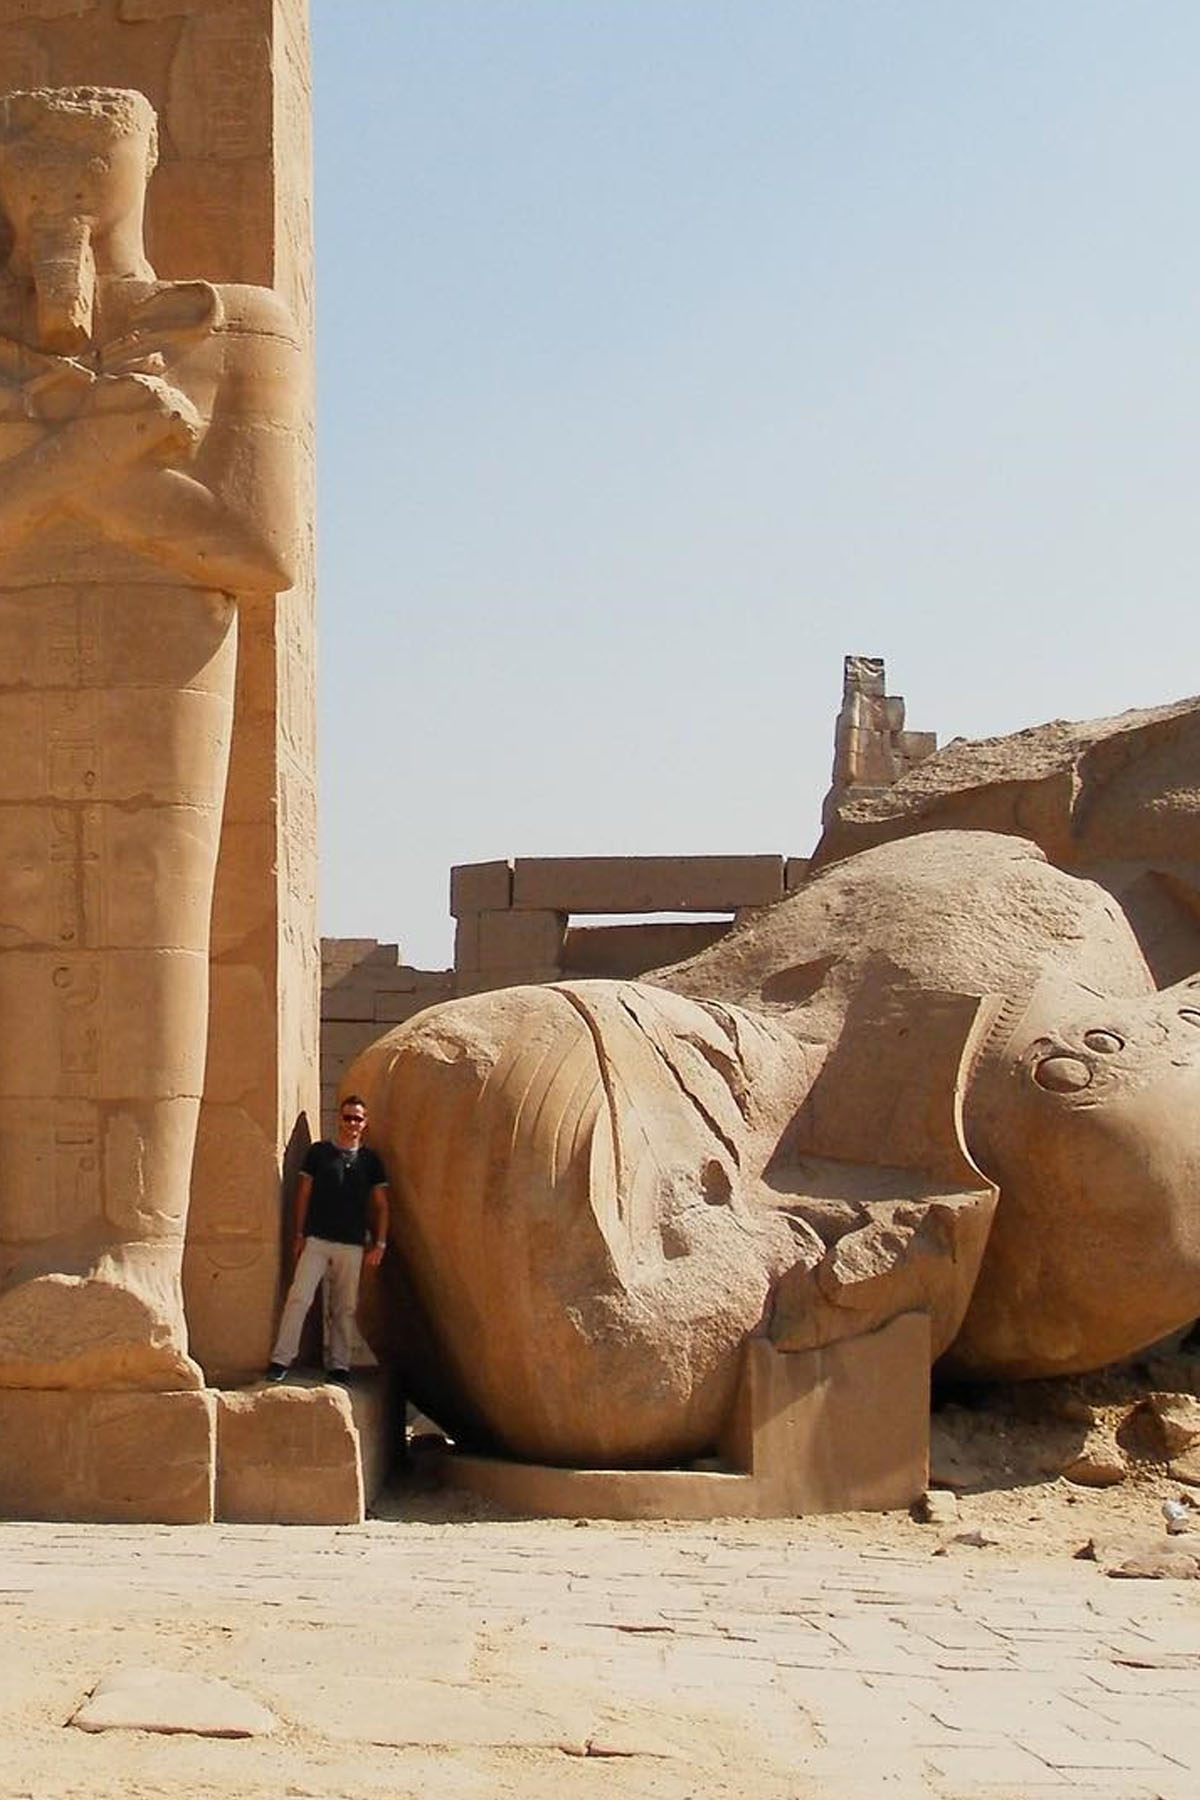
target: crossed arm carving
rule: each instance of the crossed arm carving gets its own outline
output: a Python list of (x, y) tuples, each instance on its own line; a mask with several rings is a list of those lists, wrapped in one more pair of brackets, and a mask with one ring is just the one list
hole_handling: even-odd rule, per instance
[(235, 591), (277, 591), (289, 581), (266, 542), (202, 481), (179, 466), (194, 459), (207, 427), (195, 405), (171, 378), (171, 364), (217, 331), (223, 320), (222, 296), (210, 283), (196, 281), (165, 286), (142, 302), (125, 334), (80, 356), (56, 355), (0, 336), (0, 431), (25, 428), (23, 447), (0, 465), (0, 555), (14, 549), (57, 515), (86, 520), (103, 535), (208, 586)]

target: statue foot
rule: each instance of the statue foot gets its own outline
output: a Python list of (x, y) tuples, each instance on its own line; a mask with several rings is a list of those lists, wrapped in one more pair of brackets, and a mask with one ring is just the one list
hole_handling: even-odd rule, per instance
[(187, 1354), (171, 1321), (138, 1292), (99, 1277), (52, 1274), (31, 1279), (0, 1295), (0, 1388), (172, 1391), (201, 1388), (205, 1379), (198, 1365)]

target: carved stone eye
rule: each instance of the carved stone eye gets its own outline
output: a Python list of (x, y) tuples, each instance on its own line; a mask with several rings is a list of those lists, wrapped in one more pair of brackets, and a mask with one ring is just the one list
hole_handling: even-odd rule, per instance
[(1182, 1020), (1195, 1028), (1200, 1029), (1200, 1011), (1192, 1009), (1181, 1009), (1179, 1015)]
[(1042, 1087), (1052, 1092), (1065, 1093), (1078, 1091), (1088, 1086), (1092, 1078), (1092, 1072), (1088, 1064), (1079, 1057), (1058, 1053), (1045, 1057), (1033, 1070), (1034, 1080)]
[(1085, 1033), (1083, 1041), (1086, 1046), (1094, 1051), (1104, 1054), (1115, 1054), (1124, 1048), (1124, 1040), (1114, 1032), (1106, 1030), (1092, 1030)]

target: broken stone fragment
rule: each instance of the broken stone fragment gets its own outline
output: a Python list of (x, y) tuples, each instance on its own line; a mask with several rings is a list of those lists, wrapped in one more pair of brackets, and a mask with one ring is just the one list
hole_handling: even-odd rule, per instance
[(912, 1513), (916, 1522), (940, 1525), (956, 1524), (960, 1516), (958, 1502), (954, 1492), (934, 1490), (925, 1493), (913, 1506)]
[(1066, 1479), (1080, 1485), (1095, 1487), (1113, 1486), (1125, 1480), (1128, 1474), (1128, 1465), (1115, 1439), (1106, 1431), (1099, 1430), (1089, 1433), (1079, 1453), (1061, 1470)]
[(1163, 1448), (1168, 1456), (1175, 1456), (1200, 1443), (1200, 1400), (1189, 1394), (1158, 1392), (1147, 1396), (1146, 1407), (1156, 1424)]
[(1173, 1479), (1190, 1486), (1200, 1486), (1200, 1448), (1194, 1448), (1173, 1458), (1169, 1465), (1169, 1473)]
[(267, 1735), (275, 1729), (275, 1716), (253, 1699), (218, 1678), (151, 1668), (116, 1670), (102, 1678), (68, 1723), (89, 1733), (118, 1729), (227, 1738)]
[(1096, 1561), (1103, 1575), (1119, 1579), (1200, 1579), (1200, 1555), (1175, 1540), (1168, 1540), (1159, 1534), (1109, 1540), (1092, 1538), (1078, 1554), (1083, 1558)]

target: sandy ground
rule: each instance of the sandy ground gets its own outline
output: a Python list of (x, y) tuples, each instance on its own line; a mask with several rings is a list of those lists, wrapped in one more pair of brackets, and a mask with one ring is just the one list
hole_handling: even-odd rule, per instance
[[(1194, 1363), (1184, 1358), (1082, 1383), (1046, 1384), (939, 1411), (934, 1458), (960, 1484), (956, 1519), (924, 1525), (906, 1514), (657, 1526), (517, 1520), (411, 1480), (389, 1491), (366, 1526), (336, 1530), (276, 1527), (132, 1528), (0, 1523), (0, 1795), (5, 1800), (205, 1800), (336, 1800), (742, 1800), (857, 1800), (867, 1795), (1013, 1800), (1192, 1800), (1200, 1791), (1200, 1582), (1110, 1581), (1080, 1548), (1130, 1535), (1200, 1545), (1200, 1531), (1166, 1539), (1162, 1502), (1195, 1490), (1172, 1475), (1148, 1394), (1190, 1395)], [(277, 1723), (269, 1736), (235, 1740), (122, 1729), (89, 1736), (68, 1721), (104, 1674), (147, 1668), (220, 1678), (270, 1709)], [(1046, 1472), (1082, 1458), (1087, 1482)]]

